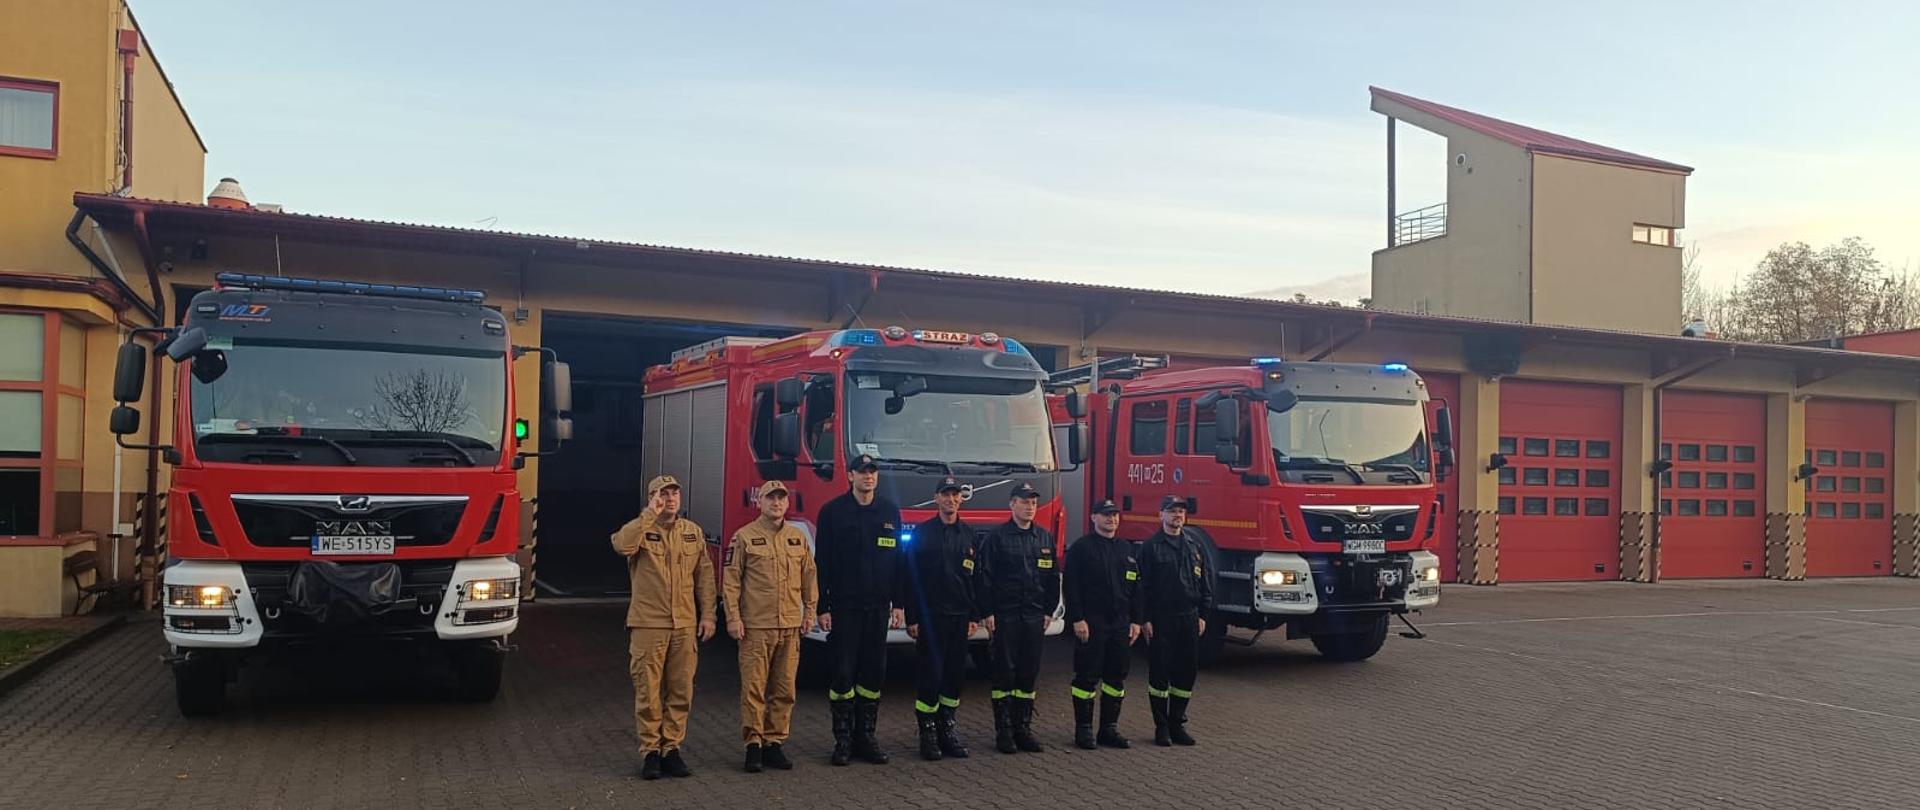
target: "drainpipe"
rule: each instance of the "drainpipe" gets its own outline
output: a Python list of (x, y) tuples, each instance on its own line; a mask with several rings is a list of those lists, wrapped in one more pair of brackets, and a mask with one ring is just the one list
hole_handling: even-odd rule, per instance
[[(156, 310), (155, 325), (163, 328), (167, 326), (165, 297), (160, 285), (147, 218), (147, 208), (134, 208), (133, 219), (137, 240)], [(157, 544), (157, 516), (159, 512), (158, 473), (159, 459), (158, 450), (148, 450), (145, 489), (148, 505), (139, 546), (139, 555), (151, 559)], [(152, 391), (153, 417), (148, 420), (148, 446), (159, 446), (161, 410), (158, 406), (161, 392), (161, 357), (159, 351), (150, 355), (150, 378), (148, 388)], [(149, 578), (143, 584), (143, 605), (153, 605), (157, 594), (157, 560), (152, 560), (144, 569)]]
[(129, 284), (114, 267), (100, 257), (79, 235), (79, 229), (87, 216), (84, 211), (76, 210), (65, 231), (68, 242), (87, 259), (90, 265), (94, 268), (127, 299), (129, 303), (147, 317), (151, 323), (160, 324), (161, 318), (156, 306), (149, 306), (145, 300), (131, 288)]
[[(1653, 411), (1652, 416), (1653, 446), (1658, 460), (1658, 450), (1663, 442), (1663, 394), (1666, 389), (1733, 358), (1737, 350), (1736, 346), (1727, 346), (1725, 354), (1709, 358), (1698, 362), (1656, 382), (1653, 388)], [(1662, 485), (1660, 475), (1654, 477), (1655, 496), (1651, 511), (1653, 516), (1650, 550), (1651, 564), (1647, 573), (1649, 585), (1658, 583), (1662, 543), (1663, 516), (1661, 506)]]
[(139, 35), (137, 31), (123, 29), (118, 32), (118, 50), (122, 58), (123, 78), (121, 109), (121, 145), (123, 156), (122, 188), (130, 192), (133, 182), (134, 159), (133, 154), (133, 112), (134, 80), (136, 60), (139, 49)]

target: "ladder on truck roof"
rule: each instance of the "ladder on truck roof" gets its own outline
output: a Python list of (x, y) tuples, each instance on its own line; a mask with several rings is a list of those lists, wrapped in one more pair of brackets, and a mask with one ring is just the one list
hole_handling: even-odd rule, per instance
[(697, 358), (712, 352), (723, 350), (730, 347), (756, 347), (775, 342), (775, 338), (728, 336), (714, 339), (675, 351), (670, 355), (670, 362), (677, 362), (684, 359)]
[(1149, 371), (1164, 369), (1168, 367), (1168, 359), (1165, 355), (1151, 356), (1135, 354), (1119, 356), (1062, 369), (1049, 375), (1049, 387), (1071, 387), (1089, 383), (1096, 379), (1131, 379)]

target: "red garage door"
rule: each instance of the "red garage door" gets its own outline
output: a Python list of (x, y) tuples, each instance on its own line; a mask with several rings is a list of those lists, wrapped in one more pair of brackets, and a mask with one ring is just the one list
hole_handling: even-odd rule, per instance
[(1806, 567), (1808, 576), (1869, 576), (1890, 574), (1892, 550), (1891, 457), (1893, 438), (1893, 410), (1890, 404), (1839, 400), (1813, 400), (1805, 408), (1807, 459), (1821, 471), (1806, 481), (1807, 537)]
[[(1438, 522), (1431, 541), (1427, 547), (1439, 557), (1442, 580), (1448, 582), (1456, 581), (1456, 572), (1459, 482), (1464, 470), (1473, 466), (1472, 459), (1462, 459), (1452, 475), (1438, 486), (1440, 502)], [(1459, 403), (1459, 381), (1457, 375), (1421, 372), (1421, 376), (1426, 383), (1432, 401), (1429, 408), (1436, 419), (1438, 409), (1442, 404), (1448, 405), (1452, 416), (1454, 435), (1459, 437), (1459, 423), (1462, 416)], [(1430, 428), (1437, 423), (1430, 419)]]
[(1623, 405), (1619, 388), (1609, 386), (1506, 380), (1500, 384), (1501, 452), (1510, 463), (1499, 471), (1500, 546), (1498, 575), (1502, 581), (1614, 579), (1618, 577), (1620, 444)]
[(1672, 459), (1674, 466), (1661, 480), (1662, 535), (1661, 577), (1666, 578), (1727, 578), (1764, 576), (1766, 402), (1762, 397), (1670, 390), (1662, 395), (1662, 457)]

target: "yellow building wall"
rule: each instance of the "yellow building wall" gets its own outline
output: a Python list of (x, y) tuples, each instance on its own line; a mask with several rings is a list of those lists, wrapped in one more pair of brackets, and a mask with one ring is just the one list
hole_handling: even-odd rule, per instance
[(133, 195), (140, 198), (187, 202), (202, 201), (207, 189), (204, 176), (205, 150), (184, 109), (143, 37), (135, 66), (134, 99), (134, 162)]
[(1590, 327), (1659, 334), (1677, 334), (1681, 326), (1680, 295), (1681, 248), (1632, 242), (1632, 228), (1635, 223), (1684, 228), (1685, 176), (1539, 154), (1533, 159), (1532, 319), (1534, 323)]
[[(1476, 133), (1461, 131), (1448, 134), (1447, 235), (1373, 253), (1372, 292), (1374, 306), (1384, 310), (1463, 316), (1524, 323), (1530, 319), (1528, 267), (1531, 210), (1528, 196), (1533, 170), (1525, 150)], [(1405, 200), (1402, 208), (1419, 207), (1427, 202)], [(1418, 124), (1423, 116), (1403, 115), (1406, 122)], [(1434, 131), (1444, 131), (1444, 124), (1433, 123)], [(1465, 155), (1464, 165), (1454, 162), (1459, 155)]]

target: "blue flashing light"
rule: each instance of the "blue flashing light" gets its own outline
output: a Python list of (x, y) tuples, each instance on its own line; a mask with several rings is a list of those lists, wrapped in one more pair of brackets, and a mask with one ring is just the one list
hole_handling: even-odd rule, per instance
[(1022, 344), (1016, 340), (1009, 338), (1002, 338), (1005, 353), (1016, 355), (1031, 356), (1029, 350)]
[(879, 346), (882, 342), (880, 330), (868, 329), (853, 329), (839, 331), (829, 342), (829, 346)]
[(1253, 365), (1259, 366), (1274, 365), (1278, 365), (1284, 362), (1283, 358), (1277, 357), (1256, 357), (1252, 359)]
[(1409, 366), (1405, 363), (1387, 363), (1382, 366), (1383, 370), (1389, 373), (1403, 373), (1409, 371)]
[(899, 531), (898, 536), (899, 543), (903, 544), (910, 544), (914, 536), (914, 530), (911, 528), (906, 528)]
[(485, 291), (476, 290), (365, 283), (304, 278), (268, 276), (227, 272), (216, 274), (216, 282), (223, 287), (259, 290), (277, 290), (451, 301), (477, 304), (485, 301)]

